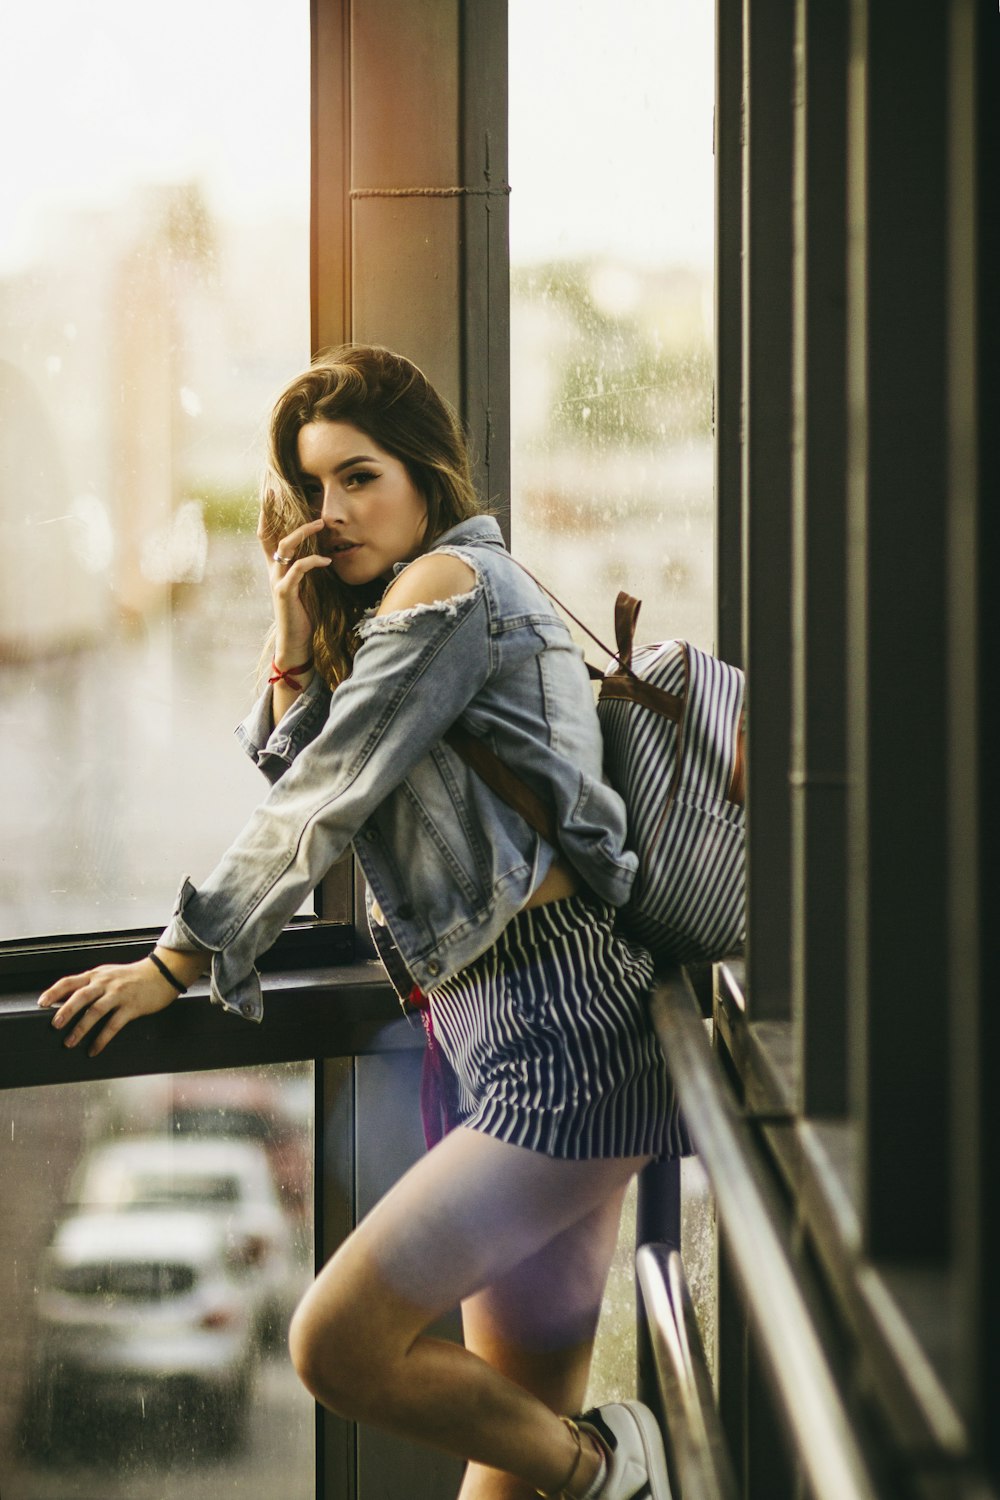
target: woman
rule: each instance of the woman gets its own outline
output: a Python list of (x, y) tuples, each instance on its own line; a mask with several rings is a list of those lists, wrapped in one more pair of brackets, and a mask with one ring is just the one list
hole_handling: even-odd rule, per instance
[[(373, 929), (411, 985), (454, 1082), (445, 1137), (389, 1193), (327, 1264), (296, 1312), (289, 1335), (292, 1358), (305, 1385), (330, 1409), (419, 1439), (469, 1459), (461, 1500), (509, 1500), (534, 1494), (668, 1496), (661, 1441), (651, 1414), (637, 1403), (614, 1404), (572, 1422), (584, 1396), (594, 1333), (626, 1185), (646, 1160), (688, 1149), (645, 1011), (652, 961), (613, 933), (613, 909), (626, 901), (635, 870), (620, 800), (601, 780), (601, 739), (583, 659), (543, 593), (506, 555), (495, 520), (479, 513), (458, 420), (413, 364), (382, 349), (351, 345), (320, 360), (280, 396), (271, 421), (270, 460), (259, 531), (269, 569), (275, 618), (269, 690), (240, 733), (273, 787), (204, 885), (183, 884), (173, 919), (148, 959), (63, 978), (41, 997), (71, 1046), (89, 1037), (95, 1054), (133, 1017), (163, 1008), (210, 963), (213, 1001), (259, 1020), (262, 999), (254, 963), (331, 864), (352, 842), (369, 883)], [(491, 791), (441, 739), (457, 719), (552, 803), (560, 831), (557, 851)], [(426, 1337), (425, 1328), (460, 1302), (466, 1348)]]

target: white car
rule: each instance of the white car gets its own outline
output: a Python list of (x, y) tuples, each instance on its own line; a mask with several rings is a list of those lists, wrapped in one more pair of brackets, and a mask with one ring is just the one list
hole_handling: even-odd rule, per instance
[(232, 1270), (242, 1274), (245, 1299), (251, 1307), (254, 1326), (263, 1341), (279, 1341), (299, 1290), (295, 1267), (292, 1230), (279, 1202), (267, 1155), (260, 1145), (242, 1141), (171, 1136), (132, 1136), (93, 1147), (78, 1167), (68, 1198), (76, 1212), (126, 1213), (180, 1210), (202, 1212), (223, 1229)]
[(172, 1410), (182, 1403), (207, 1444), (225, 1450), (242, 1440), (259, 1352), (252, 1311), (244, 1295), (242, 1269), (235, 1266), (223, 1227), (202, 1212), (160, 1211), (129, 1214), (97, 1212), (73, 1216), (60, 1225), (46, 1254), (37, 1305), (37, 1333), (26, 1418), (29, 1447), (56, 1449), (82, 1413)]

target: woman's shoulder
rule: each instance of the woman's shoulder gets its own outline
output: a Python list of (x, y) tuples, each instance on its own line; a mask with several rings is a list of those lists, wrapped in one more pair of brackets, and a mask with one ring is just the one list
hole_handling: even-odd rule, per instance
[(377, 611), (379, 615), (414, 608), (419, 605), (434, 605), (471, 592), (477, 583), (477, 574), (470, 564), (454, 553), (431, 552), (416, 559), (402, 570), (383, 595)]
[(562, 623), (557, 610), (538, 580), (509, 553), (495, 518), (482, 514), (456, 526), (436, 540), (431, 550), (405, 567), (382, 600), (386, 611), (446, 602), (481, 587), (485, 599), (487, 615), (495, 627), (504, 619), (534, 619)]

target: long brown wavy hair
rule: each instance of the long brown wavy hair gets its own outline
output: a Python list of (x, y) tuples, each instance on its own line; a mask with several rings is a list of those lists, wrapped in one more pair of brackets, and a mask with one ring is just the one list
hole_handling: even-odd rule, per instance
[[(262, 522), (265, 535), (277, 539), (314, 517), (303, 489), (297, 446), (299, 430), (311, 422), (336, 420), (351, 423), (404, 465), (428, 509), (421, 551), (426, 551), (445, 530), (479, 512), (465, 437), (458, 416), (413, 362), (380, 346), (349, 344), (318, 354), (309, 369), (289, 383), (276, 401), (270, 421), (268, 464), (262, 487)], [(329, 568), (311, 571), (303, 581), (301, 596), (314, 625), (313, 654), (317, 670), (332, 689), (350, 674), (356, 647), (354, 629), (365, 610), (375, 604), (384, 585), (379, 581), (365, 587), (349, 587)], [(300, 551), (313, 554), (319, 547), (311, 537)]]

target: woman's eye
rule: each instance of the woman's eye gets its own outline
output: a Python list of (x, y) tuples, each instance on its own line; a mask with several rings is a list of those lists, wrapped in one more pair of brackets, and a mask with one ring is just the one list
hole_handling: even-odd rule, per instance
[(362, 487), (373, 480), (377, 477), (375, 473), (371, 471), (355, 471), (349, 475), (345, 483), (348, 488), (353, 487)]
[(321, 506), (323, 497), (322, 486), (314, 485), (303, 485), (302, 489), (306, 502), (310, 508), (315, 509)]

